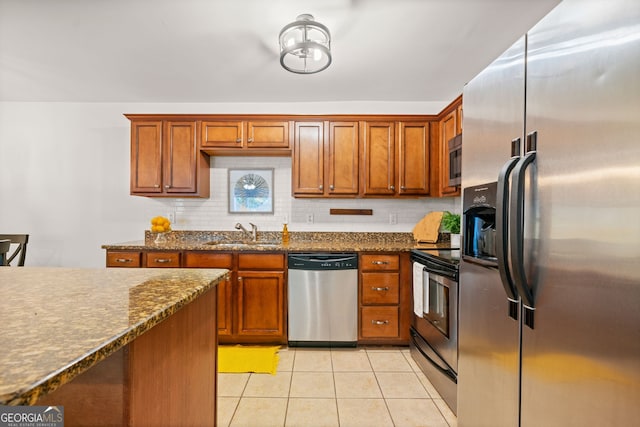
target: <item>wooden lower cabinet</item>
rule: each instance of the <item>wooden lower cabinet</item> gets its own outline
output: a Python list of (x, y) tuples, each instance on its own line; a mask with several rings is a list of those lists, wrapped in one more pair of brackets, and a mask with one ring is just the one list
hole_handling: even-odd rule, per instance
[(409, 341), (409, 328), (411, 320), (411, 278), (409, 277), (410, 261), (408, 252), (401, 253), (361, 253), (359, 261), (359, 344), (382, 344), (407, 345)]
[(233, 302), (232, 297), (232, 283), (234, 279), (233, 269), (234, 265), (233, 253), (205, 252), (186, 251), (184, 254), (184, 260), (183, 267), (188, 268), (221, 268), (230, 270), (229, 278), (223, 282), (219, 283), (217, 289), (218, 297), (217, 310), (218, 332), (219, 340), (223, 340), (227, 337), (232, 335), (232, 324), (233, 320), (232, 311)]
[(230, 343), (239, 344), (264, 343), (285, 344), (287, 340), (286, 330), (285, 283), (285, 255), (281, 253), (222, 253), (185, 251), (183, 266), (187, 268), (225, 268), (231, 271), (229, 280), (218, 286), (218, 332), (220, 344)]
[(138, 251), (107, 251), (106, 256), (106, 267), (125, 267), (134, 268), (141, 267), (142, 252)]
[[(172, 267), (195, 268), (224, 268), (230, 271), (228, 280), (218, 285), (217, 298), (218, 342), (222, 344), (287, 344), (286, 254), (282, 252), (256, 253), (242, 252), (194, 251), (129, 251), (107, 250), (107, 267)], [(411, 319), (411, 268), (409, 252), (362, 252), (359, 257), (359, 344), (386, 345), (408, 345)]]

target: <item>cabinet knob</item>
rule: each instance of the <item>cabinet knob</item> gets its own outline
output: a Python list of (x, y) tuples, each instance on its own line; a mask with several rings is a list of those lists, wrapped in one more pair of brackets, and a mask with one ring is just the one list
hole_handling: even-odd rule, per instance
[(242, 139), (241, 138), (237, 138), (236, 141), (236, 143), (241, 143), (242, 141)]
[(375, 260), (371, 262), (373, 263), (371, 264), (378, 265), (386, 265), (390, 263), (387, 261), (383, 261)]
[(170, 189), (171, 187), (171, 185), (165, 185), (165, 189)]
[(154, 187), (154, 188), (158, 188), (161, 186), (159, 184), (155, 184)]
[(323, 185), (320, 185), (319, 188), (319, 190), (323, 190)]
[(395, 190), (395, 186), (393, 185), (392, 185), (388, 188), (391, 190)]
[(404, 190), (405, 192), (406, 188), (405, 186), (401, 186), (400, 188), (403, 192)]
[(332, 185), (334, 184), (330, 185), (329, 189), (330, 187), (330, 191), (331, 189), (333, 192), (334, 188), (334, 185)]
[(387, 320), (372, 320), (371, 323), (375, 325), (384, 325), (389, 324), (389, 321)]
[(248, 138), (248, 143), (252, 143), (254, 141), (253, 138)]
[(237, 280), (238, 280), (238, 283), (242, 283), (243, 279), (242, 275), (241, 277), (240, 275)]

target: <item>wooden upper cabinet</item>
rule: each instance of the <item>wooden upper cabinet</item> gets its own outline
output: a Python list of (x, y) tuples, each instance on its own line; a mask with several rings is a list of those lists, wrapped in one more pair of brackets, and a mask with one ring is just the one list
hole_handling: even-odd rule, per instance
[(355, 121), (328, 121), (326, 122), (296, 122), (294, 135), (293, 174), (293, 194), (297, 196), (310, 197), (319, 196), (354, 197), (358, 195), (359, 191), (359, 123)]
[(324, 195), (324, 126), (323, 122), (296, 122), (294, 129), (294, 146), (292, 164), (292, 190), (294, 195)]
[(202, 120), (201, 125), (201, 149), (211, 154), (220, 155), (254, 155), (258, 153), (262, 155), (272, 154), (277, 155), (290, 155), (290, 130), (289, 121), (264, 120), (260, 121), (251, 121), (237, 120), (233, 121), (217, 120)]
[(131, 127), (131, 193), (159, 193), (163, 192), (162, 181), (162, 121), (132, 122)]
[(329, 122), (327, 139), (325, 141), (325, 146), (327, 150), (327, 173), (328, 181), (325, 187), (325, 194), (332, 195), (351, 195), (356, 196), (359, 192), (359, 126), (358, 122)]
[(244, 140), (244, 126), (242, 121), (202, 121), (201, 126), (201, 148), (242, 148)]
[(460, 186), (449, 186), (449, 153), (448, 142), (457, 135), (460, 128), (459, 121), (459, 115), (461, 111), (456, 104), (440, 121), (439, 124), (439, 140), (437, 146), (437, 154), (438, 164), (436, 169), (438, 172), (438, 195), (443, 196), (460, 196)]
[(170, 197), (209, 197), (209, 168), (208, 155), (199, 151), (197, 142), (198, 134), (195, 121), (145, 121), (139, 122), (133, 121), (131, 127), (131, 194), (136, 195)]
[(403, 195), (429, 195), (430, 191), (429, 168), (430, 156), (430, 130), (428, 122), (398, 122), (398, 181), (399, 185), (398, 194)]
[(395, 158), (396, 154), (395, 143), (395, 122), (373, 122), (365, 121), (363, 125), (362, 158), (364, 163), (362, 168), (363, 184), (362, 195), (394, 195), (396, 192), (396, 185)]

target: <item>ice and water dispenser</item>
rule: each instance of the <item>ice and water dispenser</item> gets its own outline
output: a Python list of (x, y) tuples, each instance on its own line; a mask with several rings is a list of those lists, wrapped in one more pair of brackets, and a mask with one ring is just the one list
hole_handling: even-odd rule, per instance
[(463, 258), (473, 262), (488, 265), (497, 265), (496, 238), (496, 205), (497, 183), (494, 182), (465, 188), (463, 196), (463, 225), (464, 231), (463, 254)]

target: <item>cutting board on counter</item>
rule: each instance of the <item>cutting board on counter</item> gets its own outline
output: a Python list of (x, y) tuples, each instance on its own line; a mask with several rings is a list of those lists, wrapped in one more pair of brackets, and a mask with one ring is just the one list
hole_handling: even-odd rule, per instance
[(413, 234), (414, 238), (417, 242), (436, 243), (439, 235), (439, 230), (443, 215), (443, 212), (431, 212), (426, 215), (417, 223), (413, 229)]

